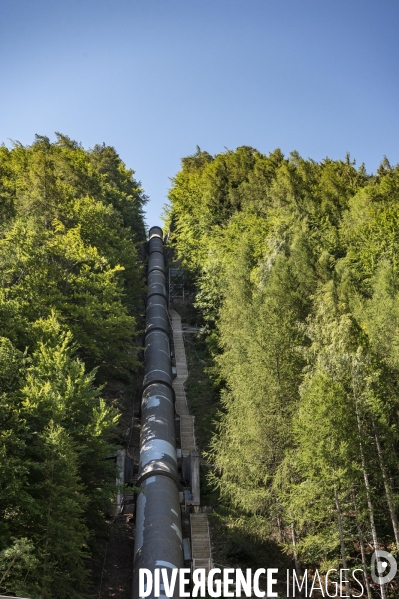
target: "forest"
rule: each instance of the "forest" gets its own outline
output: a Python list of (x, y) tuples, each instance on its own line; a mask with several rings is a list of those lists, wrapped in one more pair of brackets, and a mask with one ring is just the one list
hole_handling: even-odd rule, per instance
[[(274, 538), (295, 563), (296, 569), (315, 568), (324, 574), (331, 568), (361, 568), (370, 572), (370, 557), (375, 548), (386, 549), (396, 556), (399, 546), (398, 430), (399, 400), (399, 169), (384, 158), (373, 176), (347, 156), (342, 160), (305, 161), (296, 151), (285, 157), (278, 149), (266, 156), (248, 145), (213, 156), (197, 147), (196, 153), (183, 159), (181, 169), (173, 179), (165, 214), (166, 226), (171, 229), (170, 245), (196, 290), (195, 303), (204, 329), (211, 365), (206, 371), (221, 401), (206, 459), (211, 465), (209, 480), (246, 530), (263, 539)], [(386, 584), (381, 597), (389, 597), (394, 591)], [(374, 596), (367, 578), (364, 596)]]
[[(182, 169), (173, 177), (165, 217), (169, 247), (191, 287), (209, 362), (206, 373), (219, 407), (203, 458), (208, 463), (208, 483), (243, 529), (260, 540), (274, 539), (295, 565), (299, 577), (302, 569), (317, 569), (322, 575), (332, 568), (370, 570), (370, 554), (379, 547), (398, 557), (399, 459), (399, 169), (385, 158), (373, 176), (351, 159), (314, 161), (293, 152), (287, 157), (278, 149), (267, 155), (245, 146), (213, 156), (202, 150), (182, 159)], [(0, 592), (36, 599), (81, 599), (91, 595), (90, 562), (96, 542), (106, 529), (115, 493), (115, 454), (120, 414), (116, 404), (103, 396), (109, 380), (126, 380), (139, 369), (137, 337), (142, 327), (146, 194), (112, 147), (100, 144), (89, 150), (59, 132), (54, 142), (38, 134), (31, 145), (0, 146)], [(396, 595), (394, 587), (381, 588), (383, 599)], [(368, 599), (375, 596), (368, 577), (364, 582)]]
[(137, 349), (135, 345), (144, 290), (142, 245), (145, 240), (143, 209), (147, 199), (132, 171), (126, 168), (113, 147), (99, 144), (89, 151), (63, 134), (56, 134), (55, 143), (38, 134), (30, 147), (14, 142), (11, 149), (2, 144), (0, 151), (0, 593), (43, 599), (79, 599), (86, 596), (90, 583), (89, 560), (98, 536), (104, 529), (114, 500), (116, 467), (114, 458), (119, 413), (112, 401), (105, 401), (102, 395), (106, 381), (114, 379), (124, 380), (138, 368)]

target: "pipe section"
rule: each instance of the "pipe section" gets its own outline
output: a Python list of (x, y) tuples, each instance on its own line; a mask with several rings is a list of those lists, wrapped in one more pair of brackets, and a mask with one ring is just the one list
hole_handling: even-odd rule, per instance
[(169, 324), (168, 320), (166, 316), (167, 306), (167, 302), (163, 295), (156, 294), (149, 297), (147, 301), (146, 322), (146, 333), (154, 329), (161, 329), (168, 333), (169, 328)]
[[(154, 573), (155, 568), (167, 568), (169, 581), (172, 569), (183, 568), (182, 532), (179, 493), (179, 479), (176, 452), (174, 393), (172, 385), (171, 361), (165, 280), (162, 229), (153, 226), (149, 234), (148, 290), (146, 316), (145, 359), (145, 370), (141, 408), (140, 462), (137, 485), (140, 489), (136, 506), (136, 523), (133, 576), (133, 599), (140, 599), (139, 590), (139, 570), (144, 567)], [(177, 584), (174, 595), (175, 599), (180, 596)], [(155, 599), (154, 588), (148, 599)], [(160, 597), (166, 597), (161, 587)]]
[[(148, 298), (155, 294), (162, 295), (167, 299), (166, 291), (165, 278), (164, 272), (158, 269), (152, 269), (148, 275)], [(152, 266), (153, 260), (152, 262), (150, 258), (150, 263)], [(156, 256), (160, 255), (157, 252), (155, 255)]]
[(151, 255), (151, 263), (148, 268), (148, 273), (152, 272), (152, 270), (159, 270), (163, 272), (164, 270), (164, 258), (163, 254), (155, 253)]

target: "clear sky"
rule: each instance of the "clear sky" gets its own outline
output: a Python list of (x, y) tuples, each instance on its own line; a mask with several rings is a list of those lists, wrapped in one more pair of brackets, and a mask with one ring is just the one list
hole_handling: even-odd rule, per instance
[(399, 0), (0, 0), (0, 140), (9, 145), (8, 137), (29, 145), (37, 133), (53, 138), (57, 130), (89, 147), (102, 142), (114, 146), (126, 164), (134, 170), (149, 197), (147, 224), (156, 225), (173, 176), (179, 169), (181, 157), (193, 153), (197, 145), (213, 154), (247, 144), (266, 154), (279, 146), (286, 154), (295, 149), (306, 159), (344, 158), (347, 151), (373, 173), (384, 155), (395, 165), (399, 160)]

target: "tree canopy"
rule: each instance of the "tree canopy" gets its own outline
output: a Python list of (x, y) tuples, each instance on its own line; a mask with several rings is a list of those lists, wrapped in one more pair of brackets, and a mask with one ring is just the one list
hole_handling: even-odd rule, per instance
[(89, 571), (87, 563), (94, 537), (110, 509), (115, 489), (115, 466), (108, 458), (114, 450), (115, 428), (119, 415), (102, 397), (98, 378), (123, 377), (137, 367), (135, 341), (144, 287), (140, 247), (146, 238), (142, 212), (147, 198), (112, 146), (99, 145), (88, 151), (65, 135), (57, 134), (54, 144), (45, 136), (37, 136), (30, 147), (14, 143), (12, 149), (0, 146), (0, 591), (40, 599), (82, 599), (88, 588)]
[[(239, 509), (250, 527), (253, 518), (266, 534), (283, 538), (286, 550), (323, 572), (343, 561), (351, 568), (357, 566), (360, 546), (369, 538), (374, 545), (380, 541), (395, 551), (398, 543), (397, 513), (399, 496), (396, 481), (398, 472), (398, 350), (399, 166), (392, 167), (385, 158), (376, 175), (369, 175), (347, 156), (344, 160), (305, 161), (296, 151), (285, 157), (279, 149), (266, 156), (247, 146), (212, 156), (198, 148), (195, 154), (182, 160), (182, 167), (172, 181), (166, 218), (176, 256), (196, 280), (196, 303), (204, 322), (213, 363), (212, 374), (220, 383), (221, 409), (207, 456), (216, 467), (211, 477), (226, 502)], [(296, 545), (292, 545), (291, 527), (295, 527)]]

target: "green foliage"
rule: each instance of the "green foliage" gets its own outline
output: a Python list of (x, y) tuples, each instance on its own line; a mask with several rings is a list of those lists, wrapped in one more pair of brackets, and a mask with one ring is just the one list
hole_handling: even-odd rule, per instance
[(1, 435), (2, 456), (0, 474), (2, 529), (1, 542), (7, 546), (7, 539), (25, 537), (34, 542), (38, 566), (26, 579), (34, 588), (40, 588), (40, 597), (82, 596), (71, 589), (84, 589), (87, 573), (84, 563), (88, 553), (89, 530), (95, 530), (104, 511), (108, 509), (113, 494), (112, 475), (114, 467), (104, 460), (112, 450), (110, 443), (117, 418), (116, 412), (105, 404), (93, 384), (95, 372), (86, 375), (84, 364), (74, 356), (74, 348), (70, 343), (71, 335), (60, 332), (56, 322), (52, 320), (47, 329), (53, 326), (51, 343), (41, 344), (28, 360), (6, 340), (2, 340), (0, 355), (2, 368)]
[(29, 148), (15, 142), (13, 149), (0, 148), (0, 450), (0, 591), (43, 599), (82, 598), (88, 590), (90, 547), (110, 510), (115, 490), (115, 464), (107, 459), (112, 452), (118, 413), (100, 397), (101, 389), (95, 386), (97, 370), (101, 376), (122, 376), (136, 366), (134, 340), (143, 289), (142, 271), (138, 251), (145, 238), (142, 209), (147, 198), (112, 147), (98, 146), (89, 151), (67, 137), (57, 133), (56, 143), (39, 135)]
[(15, 539), (11, 546), (0, 552), (0, 589), (6, 592), (13, 591), (19, 596), (27, 595), (33, 591), (32, 595), (36, 595), (36, 589), (32, 589), (32, 586), (26, 583), (27, 576), (37, 570), (39, 561), (35, 554), (35, 548), (32, 542), (25, 538)]
[[(380, 536), (393, 540), (391, 517), (387, 506), (389, 485), (395, 506), (398, 502), (397, 490), (387, 480), (397, 476), (398, 462), (396, 457), (399, 397), (396, 384), (399, 364), (398, 293), (399, 223), (398, 219), (399, 169), (384, 161), (376, 176), (368, 176), (363, 166), (356, 170), (348, 155), (344, 161), (325, 160), (320, 163), (302, 159), (295, 151), (286, 159), (278, 149), (266, 157), (250, 147), (242, 147), (213, 157), (197, 148), (197, 153), (182, 160), (182, 169), (173, 179), (167, 214), (175, 256), (197, 280), (196, 304), (202, 314), (214, 363), (208, 370), (221, 386), (221, 408), (207, 455), (215, 467), (210, 477), (225, 502), (249, 523), (255, 515), (264, 534), (279, 536), (287, 552), (293, 554), (291, 526), (296, 530), (296, 552), (305, 563), (323, 570), (343, 562), (342, 542), (351, 567), (360, 555), (355, 541), (360, 525), (367, 540), (371, 538), (373, 516)], [(376, 455), (376, 430), (382, 441), (382, 455)], [(342, 530), (339, 526), (338, 504), (342, 513)], [(383, 481), (382, 470), (385, 466), (388, 479)]]
[(65, 136), (59, 135), (53, 145), (47, 138), (38, 136), (32, 146), (24, 147), (17, 143), (11, 152), (3, 147), (2, 152), (7, 159), (2, 180), (3, 187), (14, 189), (11, 211), (10, 199), (4, 200), (5, 211), (15, 217), (5, 222), (0, 240), (0, 323), (3, 334), (10, 338), (22, 349), (33, 346), (40, 338), (39, 323), (53, 312), (65, 329), (72, 331), (85, 359), (92, 365), (107, 364), (117, 369), (131, 366), (134, 362), (131, 340), (135, 330), (135, 315), (143, 288), (137, 247), (144, 239), (142, 209), (146, 199), (130, 171), (126, 169), (113, 148), (98, 146), (88, 152)]

